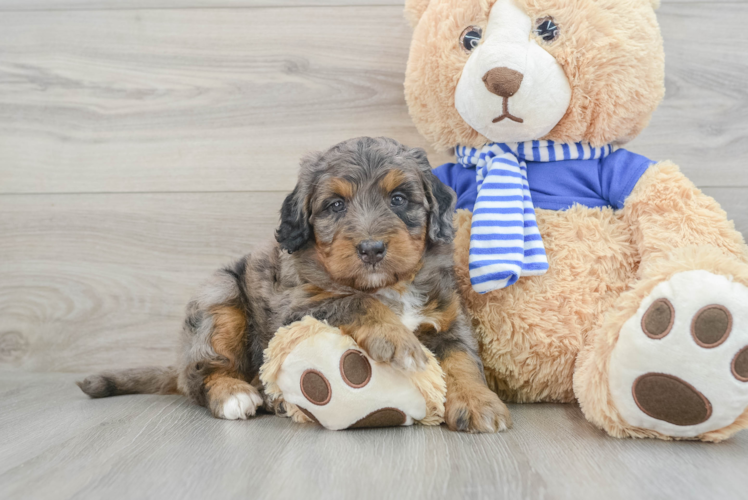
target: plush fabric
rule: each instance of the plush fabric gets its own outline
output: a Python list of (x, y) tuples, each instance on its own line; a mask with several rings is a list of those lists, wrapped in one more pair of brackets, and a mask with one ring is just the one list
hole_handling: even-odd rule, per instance
[[(619, 149), (605, 160), (527, 164), (527, 178), (549, 264), (546, 275), (521, 278), (511, 287), (480, 294), (470, 284), (471, 212), (460, 209), (455, 216), (455, 263), (460, 291), (480, 343), (487, 382), (503, 399), (518, 402), (578, 402), (588, 420), (613, 436), (722, 441), (748, 426), (748, 382), (734, 369), (748, 341), (748, 247), (717, 202), (700, 191), (669, 161), (654, 164), (645, 158)], [(517, 139), (588, 143), (595, 147), (624, 144), (643, 129), (664, 94), (664, 60), (662, 42), (654, 11), (657, 0), (408, 0), (405, 7), (415, 28), (405, 80), (406, 99), (416, 126), (438, 149), (460, 145), (476, 148)], [(513, 26), (504, 28), (527, 36), (559, 65), (572, 92), (565, 114), (545, 136), (538, 138), (535, 124), (503, 118), (507, 111), (530, 109), (542, 101), (517, 73), (533, 64), (552, 67), (545, 56), (521, 42), (516, 52), (501, 40), (511, 38), (490, 21), (494, 12), (512, 12)], [(458, 192), (458, 207), (473, 209), (478, 185), (461, 166), (452, 164), (437, 168), (437, 175)], [(458, 94), (464, 78), (469, 78), (476, 100), (492, 113), (475, 114)], [(458, 43), (466, 28), (483, 39), (473, 47)], [(462, 71), (485, 60), (493, 61), (498, 71)], [(494, 114), (501, 127), (489, 125)], [(535, 61), (520, 61), (519, 53)]]
[[(566, 113), (557, 125), (543, 137), (528, 137), (523, 140), (545, 139), (568, 143), (587, 142), (597, 147), (612, 143), (623, 144), (636, 136), (648, 123), (651, 115), (664, 95), (664, 51), (651, 0), (516, 0), (517, 5), (527, 12), (531, 20), (552, 16), (562, 30), (558, 42), (551, 45), (540, 44), (562, 67), (571, 88), (571, 100)], [(487, 25), (493, 0), (408, 0), (405, 5), (409, 18), (416, 21), (406, 73), (405, 92), (411, 115), (420, 132), (439, 149), (446, 150), (458, 144), (478, 148), (489, 142), (507, 142), (501, 137), (486, 137), (467, 124), (455, 107), (455, 93), (464, 66), (470, 56), (458, 48), (458, 36), (468, 25)]]
[[(446, 390), (444, 375), (432, 353), (424, 349), (428, 358), (426, 369), (418, 372), (405, 372), (385, 363), (372, 361), (350, 336), (345, 335), (338, 329), (307, 316), (302, 320), (279, 330), (269, 344), (260, 374), (267, 396), (272, 400), (282, 398), (288, 415), (298, 422), (307, 422), (312, 419), (330, 430), (388, 425), (411, 425), (415, 422), (425, 425), (437, 425), (443, 421)], [(359, 360), (359, 366), (346, 371), (345, 359), (348, 354)]]

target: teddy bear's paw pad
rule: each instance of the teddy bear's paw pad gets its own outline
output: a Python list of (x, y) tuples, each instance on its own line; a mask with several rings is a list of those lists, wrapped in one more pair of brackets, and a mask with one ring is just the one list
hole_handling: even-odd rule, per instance
[(638, 407), (646, 414), (656, 419), (680, 426), (688, 426), (700, 424), (708, 420), (712, 413), (712, 406), (706, 397), (691, 385), (675, 376), (657, 373), (649, 373), (637, 378), (633, 386), (633, 396)]
[(407, 419), (406, 415), (400, 410), (393, 408), (383, 408), (373, 412), (351, 425), (348, 429), (365, 428), (376, 428), (401, 426), (405, 424)]
[(733, 361), (732, 366), (732, 371), (735, 378), (742, 382), (748, 382), (748, 347), (745, 347), (736, 355)]
[(310, 412), (302, 407), (298, 406), (299, 411), (300, 411), (310, 420), (314, 423), (321, 425), (317, 418)]
[(647, 336), (653, 339), (658, 339), (662, 338), (668, 334), (672, 328), (675, 315), (674, 309), (671, 303), (666, 299), (658, 299), (651, 305), (642, 318), (642, 330)]
[(371, 379), (372, 373), (371, 365), (366, 357), (359, 351), (351, 349), (345, 352), (341, 358), (340, 363), (340, 369), (341, 377), (346, 384), (353, 388), (361, 388), (368, 384)]
[(304, 372), (301, 377), (301, 392), (308, 401), (316, 405), (321, 406), (326, 405), (330, 401), (332, 394), (330, 383), (324, 375), (317, 370), (309, 369)]
[(277, 383), (285, 401), (299, 410), (292, 417), (296, 421), (311, 421), (333, 430), (356, 428), (410, 425), (427, 417), (428, 408), (425, 398), (413, 380), (417, 375), (405, 372), (387, 363), (377, 362), (355, 344), (351, 337), (331, 331), (319, 333), (300, 342), (286, 357), (278, 374)]
[(727, 338), (732, 328), (732, 315), (728, 309), (720, 305), (708, 305), (701, 310), (694, 316), (691, 327), (691, 332), (696, 343), (705, 348), (711, 348), (716, 347), (723, 343)]
[(660, 283), (641, 304), (637, 313), (624, 324), (610, 358), (609, 385), (612, 398), (621, 416), (631, 425), (660, 432), (668, 436), (688, 438), (726, 427), (734, 422), (748, 407), (748, 294), (748, 288), (727, 278), (704, 271), (689, 271), (674, 275), (670, 280)]

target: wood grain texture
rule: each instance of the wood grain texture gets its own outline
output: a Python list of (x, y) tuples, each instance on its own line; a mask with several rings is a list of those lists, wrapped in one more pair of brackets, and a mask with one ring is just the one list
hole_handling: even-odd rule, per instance
[(217, 269), (232, 262), (262, 243), (272, 239), (284, 193), (188, 193), (184, 194), (4, 196), (0, 198), (0, 336), (0, 370), (14, 369), (72, 371), (172, 363), (186, 303), (197, 289)]
[[(402, 82), (411, 33), (398, 6), (349, 7), (41, 12), (6, 12), (0, 22), (0, 193), (290, 190), (298, 159), (304, 153), (355, 135), (389, 135), (415, 147), (426, 145), (413, 126), (404, 103)], [(742, 27), (748, 18), (748, 4), (711, 2), (664, 4), (659, 13), (666, 43), (668, 96), (646, 131), (630, 148), (656, 159), (673, 159), (698, 184), (708, 186), (748, 186), (743, 159), (748, 155), (747, 80), (748, 76), (748, 37)], [(447, 157), (431, 153), (435, 165)]]
[[(0, 370), (77, 371), (172, 363), (185, 305), (198, 286), (216, 270), (273, 238), (284, 193), (160, 193), (156, 194), (12, 195), (0, 196), (0, 346)], [(711, 188), (704, 191), (719, 200), (742, 234), (748, 234), (748, 188)]]
[[(0, 0), (0, 11), (68, 10), (94, 10), (153, 9), (223, 8), (244, 8), (265, 7), (330, 6), (393, 5), (402, 5), (404, 0)], [(703, 2), (705, 0), (662, 0), (662, 4)], [(739, 3), (745, 0), (727, 0), (722, 3)]]
[(73, 383), (76, 375), (2, 374), (0, 379), (0, 448), (0, 497), (7, 500), (26, 499), (45, 500), (75, 498), (237, 498), (374, 499), (385, 498), (432, 499), (608, 499), (669, 498), (685, 500), (710, 498), (731, 499), (744, 498), (748, 448), (748, 432), (719, 445), (699, 443), (672, 443), (649, 440), (620, 440), (608, 437), (587, 423), (575, 405), (510, 405), (515, 425), (509, 432), (493, 435), (466, 435), (439, 428), (420, 427), (332, 432), (267, 415), (247, 421), (224, 421), (211, 418), (207, 411), (177, 396), (128, 396), (89, 401)]
[(0, 191), (5, 192), (107, 192), (289, 190), (293, 184), (300, 156), (357, 135), (391, 135), (414, 145), (425, 145), (414, 129), (405, 107), (402, 86), (410, 29), (402, 18), (401, 7), (320, 8), (8, 13), (0, 17), (0, 68), (4, 75), (0, 97)]
[(399, 7), (405, 2), (396, 0), (0, 0), (0, 11), (45, 11), (76, 10), (120, 10), (143, 9), (207, 9), (230, 8), (285, 7), (336, 6), (394, 5)]

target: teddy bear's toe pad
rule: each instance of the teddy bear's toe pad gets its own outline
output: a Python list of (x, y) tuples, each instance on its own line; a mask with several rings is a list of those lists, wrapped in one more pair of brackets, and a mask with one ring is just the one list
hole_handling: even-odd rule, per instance
[(326, 377), (316, 370), (308, 369), (301, 375), (301, 392), (308, 401), (320, 406), (327, 404), (330, 400), (332, 395), (330, 384)]
[(300, 342), (286, 357), (277, 380), (285, 401), (294, 405), (311, 420), (329, 429), (338, 430), (349, 428), (376, 427), (409, 425), (426, 417), (427, 408), (424, 396), (412, 382), (410, 376), (387, 363), (375, 363), (357, 346), (351, 337), (331, 331), (325, 331)]
[(347, 429), (367, 428), (391, 427), (405, 425), (407, 417), (402, 411), (394, 408), (384, 408), (375, 411), (353, 424)]
[(748, 382), (748, 346), (738, 353), (733, 361), (732, 370), (733, 368), (733, 375), (740, 381), (744, 382)]
[(704, 271), (689, 271), (674, 275), (670, 280), (660, 283), (641, 304), (636, 314), (624, 323), (610, 359), (609, 386), (613, 401), (620, 414), (630, 425), (656, 431), (674, 437), (693, 437), (731, 425), (748, 408), (748, 288), (727, 278)]
[(633, 396), (638, 407), (645, 413), (653, 418), (681, 426), (697, 425), (706, 421), (711, 416), (712, 410), (711, 404), (705, 396), (688, 383), (675, 376), (657, 373), (648, 373), (636, 379), (633, 386)]

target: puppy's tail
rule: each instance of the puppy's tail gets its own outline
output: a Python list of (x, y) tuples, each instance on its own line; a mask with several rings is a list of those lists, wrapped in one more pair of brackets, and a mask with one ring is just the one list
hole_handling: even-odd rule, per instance
[(124, 370), (115, 372), (107, 372), (86, 377), (83, 381), (76, 382), (83, 392), (93, 398), (101, 398), (120, 395), (133, 394), (179, 394), (177, 383), (177, 372), (175, 367), (145, 367)]

